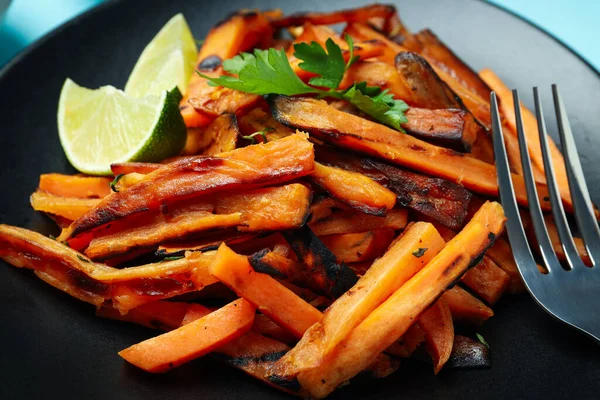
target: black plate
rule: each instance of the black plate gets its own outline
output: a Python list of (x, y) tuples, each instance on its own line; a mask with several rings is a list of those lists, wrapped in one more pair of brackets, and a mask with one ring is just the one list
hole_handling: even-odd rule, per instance
[[(282, 7), (286, 12), (354, 7), (362, 1), (219, 1), (178, 0), (162, 1), (129, 0), (102, 5), (54, 31), (11, 62), (0, 74), (0, 130), (1, 222), (52, 233), (51, 222), (30, 210), (27, 197), (35, 190), (39, 174), (46, 172), (73, 172), (60, 147), (55, 118), (60, 88), (66, 76), (89, 88), (109, 84), (122, 87), (143, 47), (173, 14), (183, 12), (197, 37), (203, 37), (214, 23), (235, 9)], [(251, 399), (286, 398), (282, 394), (210, 358), (200, 359), (164, 375), (150, 375), (128, 366), (116, 352), (153, 334), (145, 329), (94, 317), (93, 307), (75, 300), (40, 281), (28, 271), (20, 271), (1, 262), (0, 271), (0, 399), (28, 398), (129, 399)], [(431, 366), (412, 361), (406, 362), (400, 371), (385, 379), (369, 384), (354, 384), (340, 390), (331, 398), (504, 398), (597, 398), (600, 387), (600, 347), (551, 319), (526, 295), (504, 298), (494, 309), (496, 315), (479, 330), (492, 347), (493, 366), (490, 370), (444, 371), (433, 377)], [(481, 2), (452, 0), (398, 1), (399, 12), (411, 30), (430, 27), (475, 69), (491, 66), (510, 85), (520, 88), (526, 103), (531, 104), (530, 86), (539, 85), (546, 99), (545, 110), (551, 110), (550, 83), (558, 83), (564, 96), (594, 201), (600, 200), (600, 173), (593, 163), (600, 153), (600, 80), (598, 74), (573, 53), (536, 28), (510, 14)], [(548, 125), (554, 127), (553, 116), (549, 116)]]

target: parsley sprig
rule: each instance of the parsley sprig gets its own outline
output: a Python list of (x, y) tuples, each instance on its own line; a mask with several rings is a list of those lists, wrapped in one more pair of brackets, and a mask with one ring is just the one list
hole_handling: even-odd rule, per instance
[(345, 61), (340, 47), (330, 37), (326, 42), (325, 49), (316, 42), (294, 44), (294, 56), (300, 60), (299, 68), (317, 75), (306, 84), (294, 73), (285, 51), (271, 48), (267, 50), (255, 49), (254, 54), (242, 53), (223, 62), (224, 71), (238, 76), (225, 75), (218, 77), (210, 77), (196, 71), (202, 77), (208, 80), (211, 86), (221, 86), (240, 91), (260, 95), (277, 94), (290, 96), (312, 94), (322, 98), (327, 97), (345, 100), (383, 124), (402, 131), (401, 124), (408, 122), (404, 113), (409, 108), (404, 101), (394, 99), (392, 94), (378, 87), (370, 87), (364, 82), (356, 83), (344, 90), (337, 89), (347, 69), (360, 58), (352, 53), (354, 46), (352, 39), (346, 35), (349, 52), (349, 61)]

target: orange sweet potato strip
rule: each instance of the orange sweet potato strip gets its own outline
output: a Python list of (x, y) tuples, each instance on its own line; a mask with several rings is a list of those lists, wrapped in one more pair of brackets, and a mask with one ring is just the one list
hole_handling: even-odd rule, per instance
[(278, 363), (274, 373), (279, 376), (292, 377), (305, 370), (318, 367), (320, 361), (325, 359), (340, 342), (377, 307), (433, 258), (444, 246), (444, 242), (432, 225), (427, 223), (416, 223), (364, 274), (354, 286), (337, 300), (327, 309), (321, 322), (312, 326), (305, 334), (299, 343)]
[(315, 223), (308, 224), (316, 236), (322, 236), (336, 234), (358, 233), (376, 229), (403, 229), (406, 225), (408, 216), (406, 209), (391, 209), (385, 217), (381, 217), (369, 215), (353, 210), (348, 210), (336, 211), (329, 216)]
[(418, 324), (425, 335), (426, 347), (433, 361), (434, 375), (438, 373), (448, 360), (452, 351), (454, 339), (454, 327), (451, 313), (447, 303), (443, 299), (439, 299), (436, 303), (423, 313), (419, 319)]
[[(247, 136), (257, 132), (264, 131), (266, 137), (268, 142), (280, 139), (291, 135), (295, 133), (295, 131), (279, 123), (273, 119), (272, 115), (261, 108), (255, 108), (239, 118), (238, 121), (239, 129), (244, 136)], [(254, 137), (257, 141), (262, 142), (262, 135), (258, 135)]]
[(503, 238), (498, 238), (492, 247), (488, 251), (486, 255), (509, 275), (510, 279), (507, 289), (507, 292), (513, 294), (525, 292), (525, 287), (519, 272), (509, 243)]
[(245, 147), (221, 154), (217, 157), (197, 156), (168, 164), (146, 175), (144, 180), (122, 192), (113, 193), (103, 199), (101, 203), (73, 223), (70, 228), (63, 233), (60, 240), (67, 240), (84, 232), (137, 213), (159, 209), (163, 204), (226, 190), (243, 188), (251, 189), (268, 184), (282, 183), (309, 174), (314, 169), (314, 156), (313, 145), (301, 134), (296, 134), (277, 141)]
[(0, 257), (14, 266), (32, 269), (41, 279), (78, 299), (92, 304), (98, 307), (108, 300), (112, 300), (113, 306), (123, 313), (144, 304), (198, 290), (217, 281), (207, 270), (214, 256), (215, 252), (199, 253), (191, 253), (181, 259), (162, 262), (124, 269), (117, 269), (93, 262), (76, 251), (59, 242), (32, 231), (6, 225), (0, 225)]
[[(507, 124), (512, 129), (504, 130), (504, 135), (511, 135), (517, 138), (516, 119), (512, 93), (502, 80), (490, 69), (483, 69), (479, 74), (482, 79), (494, 90), (500, 100), (500, 108)], [(535, 115), (527, 108), (521, 105), (521, 110), (525, 136), (528, 144), (528, 148), (532, 163), (539, 172), (536, 176), (538, 182), (545, 182), (544, 175), (544, 167), (540, 144), (537, 121)], [(549, 135), (548, 138), (550, 151), (556, 180), (562, 197), (570, 197), (570, 193), (563, 156), (553, 140)]]
[(470, 288), (473, 292), (487, 303), (493, 305), (498, 301), (507, 288), (510, 282), (510, 276), (487, 256), (482, 259), (480, 264), (467, 271), (461, 280), (461, 283)]
[(132, 162), (125, 162), (123, 163), (115, 163), (111, 164), (111, 170), (115, 176), (134, 173), (143, 174), (143, 175), (148, 174), (160, 168), (162, 165), (158, 163)]
[(425, 340), (425, 335), (423, 331), (419, 326), (419, 324), (414, 324), (407, 330), (401, 338), (385, 350), (385, 352), (392, 355), (396, 357), (405, 358), (409, 358), (419, 345), (421, 345)]
[(225, 152), (235, 150), (240, 134), (235, 114), (229, 113), (223, 113), (207, 126), (203, 133), (202, 141), (206, 143), (206, 146), (197, 145), (198, 149), (196, 154), (203, 154), (209, 156), (216, 155)]
[[(271, 106), (274, 118), (285, 125), (306, 131), (320, 139), (339, 146), (386, 159), (396, 164), (462, 184), (468, 189), (485, 195), (494, 196), (499, 194), (495, 166), (450, 150), (432, 145), (390, 128), (338, 110), (322, 101), (306, 98), (291, 98), (283, 96), (277, 96), (271, 99)], [(528, 203), (523, 178), (513, 174), (512, 178), (517, 199), (522, 206)], [(550, 207), (547, 187), (538, 185), (542, 208), (548, 210)], [(571, 199), (563, 199), (567, 208), (572, 209)]]
[(315, 167), (311, 175), (312, 180), (328, 192), (329, 195), (364, 213), (381, 216), (386, 215), (388, 211), (392, 209), (396, 202), (396, 194), (363, 174), (358, 173), (324, 165), (319, 163), (315, 163)]
[(349, 23), (344, 32), (353, 38), (354, 41), (363, 41), (376, 40), (383, 43), (385, 45), (383, 54), (378, 59), (391, 65), (393, 65), (396, 55), (401, 52), (407, 50), (404, 47), (392, 41), (382, 34), (372, 29), (368, 26), (362, 23)]
[(335, 388), (355, 375), (373, 362), (377, 355), (393, 344), (442, 293), (450, 286), (471, 266), (476, 263), (493, 241), (503, 230), (505, 219), (502, 207), (497, 203), (487, 202), (461, 232), (440, 251), (426, 266), (403, 285), (354, 329), (346, 339), (340, 343), (332, 354), (320, 362), (319, 367), (299, 373), (298, 378), (301, 385), (315, 397), (322, 398), (332, 392)]
[[(196, 68), (206, 75), (219, 76), (223, 74), (221, 65), (223, 60), (229, 59), (240, 52), (249, 50), (262, 40), (272, 38), (272, 29), (264, 13), (250, 12), (239, 12), (214, 26), (207, 36), (199, 52), (196, 64)], [(195, 73), (191, 76), (187, 91), (180, 102), (180, 109), (187, 127), (195, 127), (206, 126), (217, 116), (223, 112), (235, 112), (256, 103), (260, 97), (226, 89), (222, 90), (218, 88), (209, 86), (206, 80)], [(197, 107), (202, 107), (204, 111), (198, 111), (189, 102), (192, 98)]]
[(132, 364), (149, 372), (159, 373), (164, 372), (204, 355), (241, 336), (251, 328), (255, 313), (255, 307), (243, 299), (239, 299), (201, 318), (179, 328), (139, 343), (119, 352), (120, 356)]
[(378, 229), (362, 233), (355, 233), (323, 236), (320, 238), (327, 248), (340, 260), (347, 263), (359, 262), (373, 260), (381, 256), (388, 247), (394, 238), (395, 234), (394, 230), (390, 229)]
[(307, 22), (317, 25), (330, 25), (343, 22), (366, 22), (372, 18), (383, 18), (386, 20), (390, 18), (396, 13), (396, 9), (393, 5), (383, 4), (372, 4), (360, 8), (340, 10), (336, 11), (323, 13), (319, 12), (303, 13), (299, 13), (288, 15), (272, 21), (274, 27), (281, 27), (298, 26), (303, 25)]
[(269, 275), (258, 273), (253, 270), (246, 257), (235, 253), (222, 243), (213, 262), (210, 266), (210, 273), (241, 296), (257, 306), (257, 309), (269, 317), (278, 324), (288, 330), (299, 339), (307, 329), (322, 318), (321, 312), (307, 303)]
[(129, 310), (127, 314), (123, 314), (109, 303), (103, 305), (96, 310), (96, 316), (105, 318), (134, 323), (140, 325), (150, 328), (166, 331), (172, 330), (178, 328), (181, 324), (188, 308), (188, 304), (183, 302), (155, 301)]
[(94, 177), (71, 175), (67, 175), (54, 173), (40, 175), (38, 190), (57, 196), (65, 197), (88, 198), (100, 198), (104, 197), (110, 193), (109, 183), (111, 182), (111, 178), (99, 177)]
[(292, 345), (296, 343), (297, 339), (286, 330), (284, 329), (264, 314), (257, 314), (254, 323), (252, 327), (252, 331), (259, 334), (278, 341), (281, 342)]
[(479, 325), (494, 315), (493, 311), (481, 301), (459, 286), (458, 285), (444, 292), (441, 298), (445, 301), (450, 309), (453, 321), (475, 325)]
[(410, 88), (398, 73), (395, 67), (388, 63), (376, 61), (369, 62), (358, 62), (352, 65), (346, 72), (342, 81), (339, 86), (340, 89), (346, 89), (351, 86), (356, 82), (365, 82), (370, 86), (376, 86), (380, 87), (384, 90), (388, 89), (395, 98), (411, 103), (412, 97)]
[(101, 199), (95, 198), (62, 197), (40, 191), (35, 191), (30, 197), (30, 201), (31, 205), (34, 210), (44, 212), (63, 217), (69, 220), (75, 220), (83, 215), (99, 203)]

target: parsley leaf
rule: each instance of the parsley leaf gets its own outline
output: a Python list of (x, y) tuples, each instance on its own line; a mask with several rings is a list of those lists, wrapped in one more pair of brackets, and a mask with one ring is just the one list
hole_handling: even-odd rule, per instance
[(118, 188), (116, 186), (119, 181), (123, 176), (125, 174), (118, 174), (114, 179), (113, 181), (109, 183), (110, 189), (114, 192), (119, 192)]
[(476, 332), (476, 336), (479, 341), (485, 346), (489, 349), (490, 347), (486, 340), (485, 340), (481, 334), (477, 333)]
[(419, 248), (419, 249), (412, 252), (412, 255), (418, 258), (422, 257), (428, 249), (429, 248)]
[(342, 54), (341, 48), (330, 38), (326, 42), (327, 54), (319, 43), (314, 41), (310, 43), (299, 43), (294, 45), (294, 56), (303, 62), (299, 63), (299, 67), (306, 71), (318, 74), (321, 76), (314, 77), (309, 80), (309, 84), (333, 89), (337, 89), (344, 75), (346, 68), (346, 63)]
[(337, 89), (346, 71), (360, 56), (354, 56), (354, 46), (352, 38), (346, 35), (345, 39), (348, 44), (349, 60), (345, 62), (341, 48), (330, 38), (326, 42), (326, 50), (316, 42), (294, 44), (295, 56), (302, 61), (298, 66), (304, 70), (319, 75), (310, 79), (307, 85), (294, 73), (284, 50), (269, 49), (265, 50), (255, 49), (254, 54), (243, 53), (223, 62), (224, 71), (238, 76), (225, 75), (218, 77), (209, 77), (197, 71), (200, 76), (208, 80), (211, 86), (221, 86), (240, 91), (260, 95), (276, 94), (291, 96), (297, 95), (316, 94), (319, 98), (328, 97), (346, 100), (379, 122), (403, 132), (401, 125), (408, 121), (404, 113), (409, 107), (404, 101), (394, 99), (392, 94), (378, 87), (370, 87), (364, 82), (356, 83), (344, 91)]
[(263, 138), (263, 143), (267, 143), (267, 139), (266, 132), (272, 131), (276, 130), (272, 127), (268, 127), (260, 131), (258, 131), (246, 136), (242, 136), (243, 139), (249, 140), (254, 144), (256, 143), (256, 139), (255, 137), (259, 135)]
[(164, 261), (173, 261), (181, 259), (182, 259), (185, 257), (182, 255), (178, 256), (171, 256), (165, 257), (161, 260)]
[(267, 50), (255, 49), (254, 54), (244, 53), (223, 62), (223, 66), (226, 71), (238, 75), (238, 77), (226, 76), (212, 78), (197, 72), (201, 77), (208, 79), (211, 86), (222, 86), (252, 94), (263, 95), (274, 93), (290, 96), (311, 93), (319, 93), (320, 91), (307, 85), (295, 74), (290, 65), (285, 51), (271, 48)]

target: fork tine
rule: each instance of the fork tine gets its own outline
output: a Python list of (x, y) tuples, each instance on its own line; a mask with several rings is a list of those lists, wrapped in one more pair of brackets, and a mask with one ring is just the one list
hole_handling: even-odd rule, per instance
[[(547, 269), (551, 273), (553, 266), (560, 265), (552, 246), (544, 220), (534, 179), (532, 169), (527, 140), (524, 131), (521, 112), (519, 95), (517, 90), (513, 90), (513, 98), (521, 161), (528, 200), (529, 209), (538, 244)], [(541, 116), (541, 107), (537, 115)], [(536, 102), (536, 111), (538, 105)]]
[(503, 135), (499, 113), (497, 99), (494, 91), (490, 95), (493, 142), (500, 199), (507, 218), (506, 229), (518, 269), (526, 284), (529, 279), (541, 274), (538, 272), (537, 267), (527, 241), (518, 208), (513, 187)]
[[(592, 259), (595, 266), (600, 254), (600, 233), (590, 197), (581, 166), (580, 161), (564, 105), (561, 98), (556, 84), (552, 84), (552, 88), (559, 133), (564, 154), (568, 181), (574, 206), (575, 216), (585, 244)], [(546, 140), (542, 151), (548, 152), (548, 145)], [(546, 153), (543, 158), (547, 158)]]
[(571, 268), (584, 267), (583, 263), (580, 259), (569, 228), (559, 190), (556, 181), (552, 161), (552, 157), (549, 151), (547, 132), (537, 86), (534, 90), (534, 97), (538, 126), (538, 130), (543, 157), (545, 173), (546, 177), (554, 221), (556, 225), (559, 237), (568, 262)]

